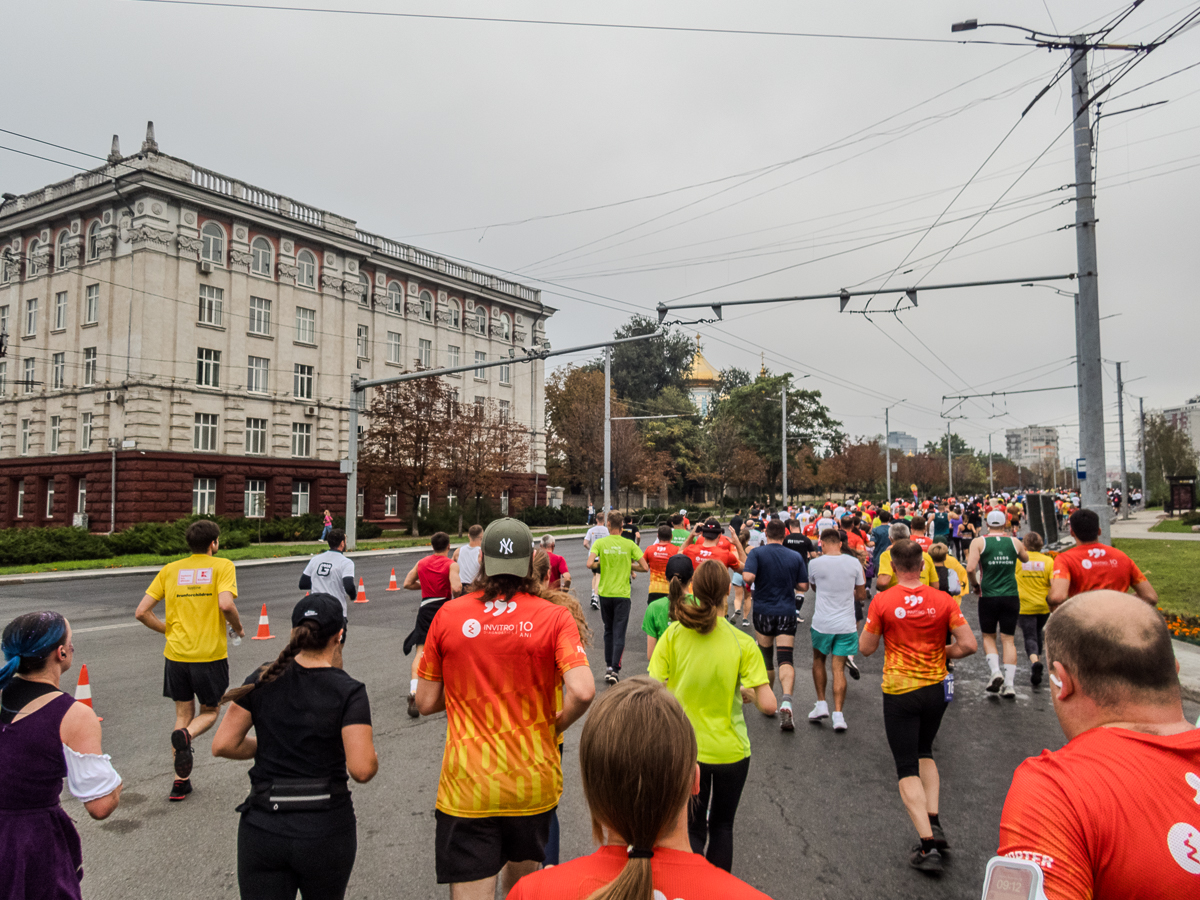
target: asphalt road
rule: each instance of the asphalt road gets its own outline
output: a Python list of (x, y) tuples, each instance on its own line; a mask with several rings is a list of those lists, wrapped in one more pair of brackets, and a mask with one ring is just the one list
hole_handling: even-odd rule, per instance
[[(942, 780), (941, 818), (953, 848), (943, 877), (932, 879), (906, 866), (914, 833), (897, 793), (894, 768), (882, 726), (880, 683), (882, 653), (862, 661), (863, 679), (849, 685), (846, 734), (803, 721), (813, 701), (807, 641), (797, 640), (797, 730), (788, 735), (750, 706), (746, 713), (752, 744), (752, 763), (735, 830), (735, 874), (775, 898), (978, 898), (984, 866), (996, 849), (1000, 813), (1013, 771), (1024, 758), (1063, 744), (1046, 687), (1031, 689), (1022, 652), (1016, 703), (985, 697), (986, 664), (981, 655), (959, 662), (956, 699), (944, 719), (936, 749)], [(169, 741), (174, 707), (161, 696), (162, 639), (131, 619), (151, 576), (136, 575), (0, 586), (0, 623), (26, 612), (50, 607), (67, 615), (75, 629), (76, 663), (88, 664), (95, 707), (104, 720), (104, 748), (126, 781), (121, 807), (107, 822), (92, 822), (69, 794), (62, 801), (81, 831), (85, 858), (83, 896), (89, 900), (236, 897), (236, 806), (248, 793), (247, 764), (211, 758), (210, 734), (198, 739), (193, 794), (181, 805), (166, 801), (173, 777)], [(435, 880), (433, 807), (444, 739), (444, 716), (411, 720), (405, 713), (410, 661), (400, 647), (413, 624), (419, 599), (414, 592), (384, 592), (393, 564), (400, 580), (419, 555), (360, 558), (370, 603), (351, 606), (345, 669), (368, 685), (381, 771), (370, 784), (354, 787), (359, 849), (348, 898), (444, 898), (449, 892)], [(239, 570), (239, 608), (249, 637), (266, 602), (276, 639), (230, 647), (231, 676), (237, 681), (282, 649), (304, 559)], [(563, 860), (591, 852), (590, 823), (578, 778), (578, 724), (566, 735), (565, 791), (560, 808)], [(623, 674), (644, 674), (647, 663), (640, 619), (645, 607), (646, 575), (634, 581), (634, 604)], [(578, 594), (587, 598), (585, 556), (578, 538), (558, 542), (580, 580)], [(603, 674), (599, 613), (587, 611), (597, 635), (589, 654), (598, 683)], [(976, 604), (969, 598), (964, 609), (974, 625)], [(74, 688), (74, 669), (62, 686)], [(1193, 720), (1200, 709), (1184, 704)]]

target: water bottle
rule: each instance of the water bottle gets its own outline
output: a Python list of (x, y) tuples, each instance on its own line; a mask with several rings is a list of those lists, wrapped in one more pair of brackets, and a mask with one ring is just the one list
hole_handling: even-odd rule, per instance
[(233, 631), (231, 626), (227, 625), (227, 631), (230, 643), (234, 646), (240, 646), (242, 639), (240, 636)]
[(943, 683), (944, 691), (944, 697), (946, 704), (954, 700), (954, 673), (949, 670)]

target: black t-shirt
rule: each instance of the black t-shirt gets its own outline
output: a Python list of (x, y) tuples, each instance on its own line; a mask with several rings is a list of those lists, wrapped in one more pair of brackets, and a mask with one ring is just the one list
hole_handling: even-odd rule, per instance
[[(275, 681), (259, 686), (236, 703), (251, 714), (257, 738), (255, 762), (248, 775), (256, 788), (275, 779), (327, 778), (345, 785), (349, 780), (341, 731), (347, 725), (372, 724), (366, 687), (339, 668), (309, 668), (292, 663)], [(252, 806), (244, 813), (247, 823), (282, 836), (300, 838), (354, 826), (355, 820), (348, 792), (333, 810), (312, 812), (270, 812)], [(255, 670), (243, 684), (257, 683), (261, 670)]]
[(744, 519), (740, 516), (734, 516), (730, 522), (730, 526), (735, 532), (740, 534), (740, 532), (744, 523)]
[(622, 529), (621, 536), (625, 538), (640, 544), (640, 532), (636, 525), (630, 524), (625, 524)]
[(799, 553), (803, 559), (807, 561), (815, 551), (815, 547), (810, 539), (799, 532), (789, 532), (783, 540), (783, 546)]

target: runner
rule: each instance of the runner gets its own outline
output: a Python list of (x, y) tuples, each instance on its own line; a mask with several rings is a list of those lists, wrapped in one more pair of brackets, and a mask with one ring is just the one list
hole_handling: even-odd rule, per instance
[(418, 561), (405, 577), (403, 585), (406, 590), (421, 589), (421, 600), (414, 629), (405, 639), (403, 649), (405, 656), (415, 649), (411, 670), (410, 687), (407, 704), (408, 715), (413, 718), (420, 716), (415, 696), (418, 686), (418, 673), (423, 649), (428, 631), (435, 615), (449, 599), (462, 593), (462, 584), (458, 564), (449, 558), (449, 536), (443, 532), (437, 532), (431, 538), (432, 553)]
[(1071, 514), (1069, 521), (1070, 532), (1077, 542), (1075, 546), (1061, 553), (1055, 558), (1048, 599), (1052, 610), (1069, 597), (1084, 592), (1105, 589), (1126, 592), (1132, 588), (1139, 598), (1151, 606), (1157, 606), (1158, 595), (1146, 577), (1129, 557), (1118, 549), (1099, 543), (1100, 529), (1099, 516), (1091, 509), (1079, 509)]
[(774, 659), (778, 655), (778, 669), (782, 697), (778, 707), (781, 731), (794, 731), (792, 696), (795, 679), (794, 648), (797, 625), (796, 592), (807, 592), (809, 580), (806, 563), (793, 551), (783, 546), (786, 530), (779, 520), (771, 520), (766, 527), (767, 544), (752, 550), (746, 559), (743, 578), (754, 591), (753, 625), (757, 642), (767, 671), (768, 684), (773, 688), (775, 673)]
[(647, 660), (651, 659), (658, 640), (663, 636), (671, 621), (670, 611), (672, 603), (694, 602), (692, 595), (692, 582), (694, 571), (691, 559), (683, 554), (677, 554), (668, 561), (666, 568), (669, 590), (668, 595), (657, 599), (650, 603), (643, 619), (642, 630), (647, 636)]
[(660, 598), (666, 597), (668, 590), (668, 578), (666, 571), (669, 560), (679, 553), (679, 548), (672, 542), (672, 528), (668, 523), (657, 527), (657, 541), (647, 547), (644, 554), (649, 573), (648, 603), (652, 603)]
[(330, 532), (333, 528), (333, 517), (331, 512), (326, 508), (323, 512), (323, 529), (319, 540), (326, 541)]
[[(942, 872), (942, 851), (950, 848), (939, 817), (940, 776), (931, 750), (947, 705), (943, 683), (947, 675), (946, 659), (966, 657), (976, 651), (975, 635), (949, 595), (921, 583), (922, 555), (919, 545), (909, 540), (898, 540), (891, 546), (898, 584), (872, 598), (864, 631), (859, 640), (859, 652), (866, 657), (874, 653), (882, 640), (886, 649), (882, 687), (885, 732), (896, 764), (900, 795), (920, 840), (910, 856), (910, 866), (932, 873)], [(951, 632), (956, 643), (945, 646), (946, 631)]]
[(292, 629), (288, 644), (274, 661), (255, 670), (241, 686), (226, 693), (221, 702), (232, 702), (213, 740), (213, 755), (236, 760), (252, 759), (250, 796), (237, 808), (241, 815), (238, 832), (238, 881), (241, 897), (272, 900), (293, 900), (298, 889), (302, 896), (343, 898), (357, 854), (356, 821), (347, 781), (368, 782), (378, 772), (378, 760), (373, 743), (370, 709), (365, 686), (344, 672), (338, 663), (344, 641), (345, 618), (339, 596), (315, 592), (299, 601), (292, 612)]
[(838, 528), (837, 521), (833, 516), (829, 509), (826, 508), (822, 510), (821, 515), (815, 522), (815, 531), (814, 535), (819, 539), (821, 534), (826, 530)]
[(1042, 536), (1036, 532), (1030, 531), (1023, 540), (1029, 558), (1016, 572), (1020, 604), (1018, 623), (1022, 633), (1024, 647), (1031, 664), (1030, 682), (1034, 686), (1041, 685), (1044, 668), (1042, 660), (1044, 641), (1044, 628), (1051, 612), (1047, 599), (1054, 559), (1041, 552), (1043, 545)]
[(637, 525), (634, 525), (633, 515), (625, 515), (623, 523), (621, 536), (626, 538), (634, 542), (640, 546), (641, 533)]
[(872, 552), (874, 569), (877, 576), (880, 569), (880, 557), (889, 547), (891, 542), (890, 529), (893, 515), (886, 509), (882, 509), (874, 520), (876, 523), (870, 532), (874, 545)]
[(548, 562), (547, 587), (552, 591), (568, 591), (571, 583), (571, 575), (565, 558), (554, 553), (556, 542), (553, 535), (545, 534), (540, 541)]
[[(991, 675), (986, 691), (1011, 700), (1016, 700), (1014, 684), (1016, 665), (1015, 630), (1020, 608), (1020, 601), (1016, 575), (1019, 564), (1027, 562), (1029, 557), (1023, 543), (1008, 535), (998, 533), (976, 538), (970, 543), (966, 568), (969, 576), (975, 580), (980, 596), (978, 607), (979, 622), (987, 661)], [(999, 530), (1005, 526), (1004, 511), (994, 510), (987, 515), (988, 528)], [(1003, 649), (1004, 670), (1001, 674), (995, 634), (998, 628)]]
[[(539, 596), (543, 589), (532, 577), (533, 538), (526, 525), (509, 517), (492, 521), (484, 532), (481, 588), (446, 603), (431, 624), (419, 672), (418, 709), (424, 715), (447, 711), (446, 745), (437, 792), (435, 857), (438, 883), (451, 885), (452, 898), (493, 898), (499, 873), (502, 895), (543, 861), (552, 814), (562, 794), (563, 778), (555, 737), (583, 715), (595, 694), (594, 681), (572, 612)], [(557, 714), (556, 692), (562, 687), (562, 708)], [(620, 530), (620, 515), (614, 513), (616, 533)]]
[[(880, 555), (876, 586), (877, 593), (891, 587), (893, 582), (893, 572), (891, 558), (891, 546)], [(936, 586), (938, 582), (936, 570), (932, 559), (927, 552), (923, 551), (924, 565), (920, 575), (921, 583), (930, 586)], [(905, 539), (909, 539), (910, 531), (908, 526), (902, 522), (893, 521), (889, 528), (890, 543)]]
[(949, 546), (951, 538), (952, 528), (951, 530), (952, 521), (949, 503), (944, 500), (939, 504), (933, 517), (932, 542), (940, 542)]
[[(135, 618), (152, 630), (165, 635), (163, 695), (175, 702), (175, 725), (170, 737), (176, 778), (168, 799), (179, 803), (192, 791), (190, 776), (193, 765), (193, 741), (216, 723), (220, 698), (228, 687), (229, 677), (226, 629), (240, 638), (245, 637), (235, 603), (237, 595), (236, 573), (232, 561), (214, 556), (219, 547), (220, 528), (210, 520), (197, 520), (188, 526), (184, 537), (192, 555), (164, 566), (147, 589), (135, 612)], [(163, 600), (165, 621), (159, 619), (153, 609)], [(198, 699), (200, 708), (197, 716), (195, 704)]]
[(1200, 826), (1195, 798), (1200, 789), (1200, 732), (1184, 719), (1172, 640), (1161, 616), (1139, 600), (1119, 592), (1097, 591), (1070, 599), (1052, 615), (1046, 629), (1054, 709), (1068, 744), (1026, 760), (1017, 769), (1004, 805), (1000, 826), (999, 854), (1040, 864), (1049, 900), (1127, 898), (1167, 900), (1195, 897), (1200, 879)]
[[(733, 608), (727, 616), (728, 621), (735, 624), (740, 615), (743, 619), (743, 624), (750, 619), (751, 606), (746, 606), (747, 613), (743, 614), (743, 606), (751, 600), (751, 592), (746, 586), (742, 572), (733, 571), (730, 576), (733, 587)], [(738, 538), (744, 548), (749, 545), (751, 529), (747, 526), (743, 526), (738, 533)], [(718, 546), (729, 549), (733, 546), (727, 539), (722, 536), (717, 538)]]
[(693, 582), (694, 603), (680, 602), (671, 607), (673, 622), (660, 640), (649, 666), (650, 677), (667, 684), (684, 709), (696, 733), (699, 767), (699, 792), (689, 805), (688, 830), (693, 853), (704, 853), (709, 862), (730, 872), (733, 855), (733, 823), (750, 764), (750, 743), (739, 699), (747, 703), (747, 694), (766, 716), (776, 712), (776, 698), (768, 683), (763, 656), (752, 638), (733, 627), (723, 618), (730, 585), (727, 568), (714, 559), (706, 559), (696, 570)]
[[(770, 900), (692, 851), (686, 817), (696, 782), (698, 749), (696, 735), (677, 699), (649, 678), (637, 677), (606, 693), (592, 708), (581, 734), (579, 760), (584, 792), (591, 813), (594, 839), (602, 846), (595, 852), (550, 870), (533, 873), (520, 880), (508, 896), (510, 900), (556, 900), (583, 897), (638, 900), (685, 897), (691, 900)], [(629, 742), (629, 734), (654, 734), (654, 741)], [(629, 790), (629, 785), (643, 785), (643, 790)]]
[(354, 599), (357, 594), (354, 562), (345, 556), (346, 540), (344, 532), (339, 529), (331, 529), (328, 534), (328, 550), (313, 557), (306, 566), (299, 580), (299, 589), (311, 592), (328, 594), (339, 599), (342, 605), (344, 618), (348, 616), (348, 601)]
[[(583, 541), (584, 548), (590, 552), (595, 542), (609, 535), (609, 530), (606, 523), (597, 521), (585, 534)], [(600, 610), (598, 590), (599, 576), (599, 567), (593, 570), (591, 585), (591, 609)]]
[(681, 518), (682, 529), (691, 530), (691, 525), (690, 521), (687, 517), (687, 509), (680, 509), (678, 514)]
[(681, 547), (687, 542), (690, 535), (690, 528), (683, 525), (684, 519), (681, 514), (676, 514), (671, 517), (670, 521), (672, 528), (672, 541), (676, 546)]
[(631, 605), (631, 579), (633, 571), (649, 571), (641, 549), (632, 541), (621, 536), (622, 518), (619, 513), (611, 512), (607, 519), (609, 535), (592, 543), (587, 563), (588, 567), (599, 572), (599, 607), (604, 627), (603, 645), (606, 669), (605, 684), (610, 685), (618, 683)]
[[(822, 536), (822, 555), (809, 564), (809, 579), (815, 591), (815, 605), (810, 635), (813, 649), (812, 674), (817, 700), (808, 718), (810, 722), (817, 723), (830, 716), (826, 695), (827, 677), (825, 663), (827, 657), (831, 657), (834, 703), (832, 721), (833, 731), (845, 731), (847, 726), (844, 716), (847, 662), (857, 653), (858, 635), (855, 613), (857, 607), (866, 597), (866, 586), (863, 568), (858, 559), (844, 553), (838, 531), (828, 530)], [(851, 671), (855, 678), (859, 678), (856, 665)]]
[(472, 524), (468, 530), (469, 544), (460, 546), (456, 549), (452, 558), (459, 566), (460, 581), (464, 590), (469, 589), (478, 575), (480, 570), (483, 528), (478, 524)]
[(945, 543), (939, 541), (933, 544), (930, 549), (929, 554), (934, 564), (938, 579), (934, 586), (949, 594), (961, 604), (961, 599), (968, 591), (969, 582), (967, 573), (960, 563), (949, 554), (949, 549)]
[(912, 518), (910, 528), (910, 536), (927, 554), (934, 540), (926, 535), (927, 522), (924, 513), (916, 512)]

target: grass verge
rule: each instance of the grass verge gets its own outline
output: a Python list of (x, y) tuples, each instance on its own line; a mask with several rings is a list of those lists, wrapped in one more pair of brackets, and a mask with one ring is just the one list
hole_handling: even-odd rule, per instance
[(1188, 525), (1176, 518), (1177, 519), (1165, 519), (1153, 526), (1149, 531), (1164, 533), (1192, 533), (1192, 527)]
[(1200, 568), (1200, 542), (1135, 539), (1116, 539), (1114, 545), (1128, 554), (1153, 584), (1159, 596), (1159, 608), (1165, 612), (1186, 617), (1200, 617), (1200, 584), (1194, 575)]

